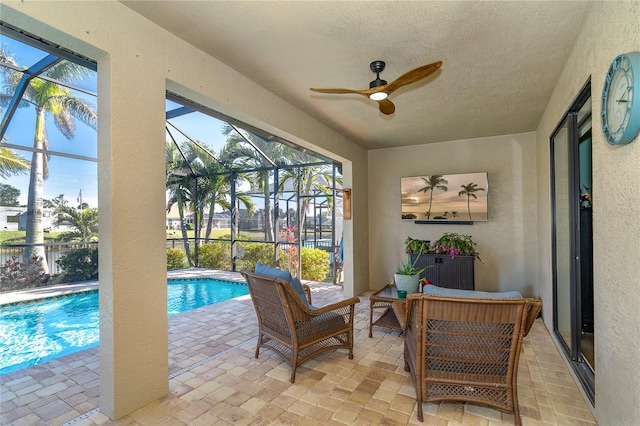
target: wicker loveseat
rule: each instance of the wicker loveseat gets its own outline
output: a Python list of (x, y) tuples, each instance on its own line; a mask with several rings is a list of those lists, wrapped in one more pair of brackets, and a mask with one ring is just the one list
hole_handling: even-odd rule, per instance
[(242, 274), (247, 282), (258, 320), (259, 334), (255, 355), (257, 359), (261, 347), (273, 350), (292, 366), (290, 381), (294, 384), (297, 367), (309, 359), (325, 351), (337, 349), (348, 349), (349, 359), (353, 359), (353, 340), (354, 308), (359, 299), (355, 297), (322, 307), (311, 306), (311, 294), (308, 286), (303, 285), (308, 300), (304, 301), (286, 280), (244, 271)]
[(395, 308), (406, 311), (399, 314), (404, 315), (405, 345), (404, 352), (405, 370), (411, 373), (417, 396), (418, 420), (423, 421), (422, 403), (449, 400), (483, 404), (514, 413), (516, 426), (521, 424), (517, 396), (517, 372), (523, 337), (527, 335), (541, 308), (540, 300), (526, 298), (477, 298), (442, 296), (430, 294), (417, 294), (408, 296), (406, 305), (400, 305)]

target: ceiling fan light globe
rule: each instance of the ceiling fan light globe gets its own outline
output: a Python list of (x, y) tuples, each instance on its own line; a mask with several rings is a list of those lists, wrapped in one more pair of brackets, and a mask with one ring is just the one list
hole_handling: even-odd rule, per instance
[(369, 95), (370, 99), (376, 101), (378, 101), (386, 99), (388, 95), (386, 92), (381, 91), (379, 92), (375, 92)]

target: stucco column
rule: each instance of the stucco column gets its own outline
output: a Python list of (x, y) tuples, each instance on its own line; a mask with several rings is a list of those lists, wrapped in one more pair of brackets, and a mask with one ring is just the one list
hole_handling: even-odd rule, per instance
[(100, 411), (115, 420), (168, 393), (168, 339), (165, 230), (165, 116), (164, 112), (165, 84), (162, 66), (157, 65), (149, 53), (124, 49), (98, 62), (99, 145), (98, 150), (99, 167), (98, 171), (100, 218), (99, 262), (100, 346)]

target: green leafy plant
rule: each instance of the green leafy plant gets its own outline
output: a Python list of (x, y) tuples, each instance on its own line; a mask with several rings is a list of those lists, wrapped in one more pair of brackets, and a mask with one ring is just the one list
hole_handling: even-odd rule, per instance
[(314, 281), (324, 281), (330, 272), (330, 262), (329, 253), (324, 250), (312, 248), (307, 248), (303, 247), (301, 250), (301, 261), (302, 265), (301, 274), (302, 279)]
[(253, 271), (257, 262), (259, 261), (265, 265), (274, 266), (274, 249), (272, 244), (258, 243), (259, 242), (251, 243), (247, 243), (243, 242), (238, 244), (238, 257), (236, 261), (236, 270), (240, 271), (243, 270), (248, 270)]
[(226, 241), (214, 241), (210, 243), (200, 246), (198, 252), (198, 266), (206, 268), (227, 270), (231, 268), (230, 243)]
[(425, 240), (421, 240), (415, 239), (407, 235), (405, 242), (405, 252), (409, 254), (425, 254), (429, 253), (430, 247), (430, 241)]
[(417, 275), (432, 266), (429, 266), (418, 269), (415, 266), (419, 258), (417, 258), (412, 264), (409, 259), (407, 262), (401, 261), (397, 268), (395, 273), (399, 275)]
[(56, 262), (63, 271), (63, 280), (67, 282), (84, 281), (98, 278), (98, 248), (85, 248), (71, 250), (62, 255)]
[(445, 254), (450, 255), (452, 259), (456, 256), (473, 256), (482, 262), (476, 249), (478, 243), (475, 243), (470, 235), (462, 235), (455, 233), (445, 233), (431, 246), (430, 251), (431, 253), (440, 254)]
[(185, 259), (185, 254), (181, 249), (177, 248), (168, 248), (167, 251), (167, 270), (180, 269), (184, 267)]

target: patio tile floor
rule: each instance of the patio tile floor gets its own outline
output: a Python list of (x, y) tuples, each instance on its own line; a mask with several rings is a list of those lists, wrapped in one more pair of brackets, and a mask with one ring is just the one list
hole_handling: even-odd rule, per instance
[[(0, 424), (25, 425), (227, 425), (408, 425), (513, 425), (513, 415), (479, 405), (456, 403), (424, 404), (424, 424), (416, 420), (415, 391), (409, 376), (403, 369), (403, 339), (399, 332), (375, 327), (372, 339), (368, 338), (368, 299), (365, 294), (356, 308), (354, 359), (349, 361), (345, 350), (322, 354), (299, 367), (295, 384), (289, 383), (290, 367), (269, 350), (262, 350), (258, 359), (254, 358), (257, 330), (257, 322), (251, 301), (247, 296), (169, 317), (169, 394), (114, 422), (98, 411), (99, 368), (98, 347), (12, 373), (0, 376)], [(529, 336), (525, 339), (519, 367), (518, 392), (523, 425), (583, 425), (596, 424), (589, 408), (541, 320), (537, 320)], [(341, 287), (325, 283), (310, 283), (315, 306), (342, 299)], [(178, 271), (170, 275), (212, 276), (212, 271)], [(218, 278), (238, 280), (239, 274), (219, 273)]]

